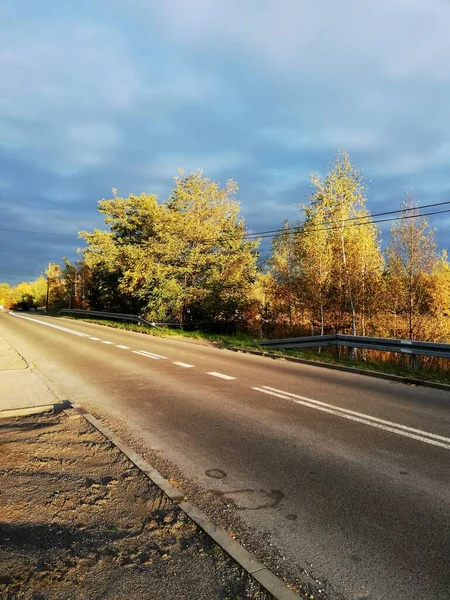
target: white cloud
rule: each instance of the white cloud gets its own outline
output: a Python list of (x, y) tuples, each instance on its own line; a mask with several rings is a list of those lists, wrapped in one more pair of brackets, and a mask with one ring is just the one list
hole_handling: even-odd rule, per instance
[(374, 151), (382, 149), (386, 144), (386, 139), (382, 136), (381, 132), (374, 129), (364, 128), (360, 128), (355, 125), (341, 126), (336, 126), (330, 125), (329, 127), (321, 125), (314, 127), (308, 126), (304, 127), (307, 131), (294, 127), (271, 127), (260, 130), (259, 134), (263, 140), (275, 141), (279, 145), (292, 150), (299, 150), (305, 148), (313, 150), (320, 150), (328, 152), (335, 153), (338, 149), (343, 148), (353, 151)]
[(388, 154), (380, 154), (378, 160), (374, 161), (373, 173), (379, 176), (393, 176), (424, 175), (428, 171), (437, 169), (441, 169), (450, 165), (450, 142), (438, 144), (430, 148), (424, 148), (416, 151), (404, 149), (402, 150), (392, 151)]
[(201, 101), (206, 102), (213, 96), (217, 95), (217, 90), (221, 83), (213, 76), (197, 72), (192, 68), (183, 72), (175, 72), (174, 74), (167, 75), (163, 78), (159, 77), (155, 81), (147, 82), (143, 98), (151, 102), (188, 103)]
[(73, 125), (69, 125), (67, 129), (67, 147), (70, 148), (71, 159), (80, 166), (91, 166), (100, 165), (106, 163), (113, 150), (117, 149), (120, 141), (120, 135), (118, 129), (111, 123), (92, 122)]
[[(142, 12), (157, 22), (170, 44), (195, 57), (200, 56), (203, 63), (213, 65), (219, 56), (229, 65), (240, 64), (267, 89), (269, 98), (250, 96), (255, 111), (267, 102), (264, 126), (250, 132), (250, 137), (267, 149), (269, 142), (274, 144), (274, 162), (277, 147), (293, 153), (309, 151), (328, 153), (331, 158), (338, 148), (346, 148), (353, 154), (364, 157), (380, 176), (383, 167), (387, 176), (395, 175), (408, 177), (447, 160), (446, 151), (441, 148), (449, 138), (448, 116), (450, 67), (450, 1), (395, 0), (381, 5), (375, 0), (344, 0), (338, 3), (333, 0), (249, 0), (245, 2), (238, 0), (167, 0), (150, 6), (142, 0), (137, 0)], [(246, 83), (241, 77), (241, 104), (249, 101)], [(273, 112), (268, 102), (275, 102)]]
[(388, 76), (407, 77), (416, 75), (441, 81), (450, 79), (449, 43), (450, 6), (438, 0), (430, 0), (426, 4), (420, 0), (395, 0), (381, 5), (375, 0), (345, 0), (338, 3), (333, 0), (268, 0), (263, 3), (259, 1), (221, 0), (166, 0), (153, 6), (152, 13), (159, 16), (160, 24), (173, 39), (195, 46), (209, 44), (228, 53), (245, 49), (278, 69), (310, 71), (320, 70), (322, 74), (338, 70), (342, 76), (357, 71), (365, 71), (368, 67)]
[(281, 196), (285, 193), (296, 189), (301, 185), (305, 187), (309, 185), (309, 177), (308, 172), (303, 169), (301, 164), (296, 167), (288, 166), (270, 167), (265, 169), (260, 172), (260, 185), (264, 190), (264, 192), (273, 198)]
[[(139, 97), (141, 85), (118, 35), (107, 28), (64, 23), (57, 27), (50, 21), (39, 28), (24, 22), (21, 27), (11, 26), (0, 42), (0, 80), (2, 84), (2, 94), (0, 100), (0, 146), (7, 150), (33, 153), (33, 162), (64, 175), (74, 175), (86, 166), (98, 166), (107, 161), (111, 153), (118, 145), (120, 136), (117, 128), (112, 121), (119, 115), (128, 112)], [(99, 115), (107, 114), (111, 122), (105, 122)]]
[(239, 152), (226, 152), (221, 154), (201, 155), (182, 154), (178, 153), (170, 154), (164, 154), (149, 162), (143, 165), (138, 167), (137, 172), (142, 176), (149, 177), (173, 179), (181, 168), (187, 172), (192, 172), (202, 169), (206, 177), (213, 177), (225, 172), (228, 178), (232, 178), (232, 170), (251, 165), (251, 160), (249, 156)]
[(5, 122), (3, 123), (0, 122), (0, 147), (5, 149), (8, 151), (16, 151), (22, 149), (26, 144), (26, 136), (24, 132), (20, 130), (20, 128), (13, 124)]
[[(105, 28), (99, 27), (66, 24), (56, 27), (49, 23), (48, 27), (34, 30), (34, 25), (11, 26), (0, 42), (0, 79), (2, 83), (2, 97), (0, 105), (0, 117), (23, 117), (34, 120), (71, 111), (112, 108), (120, 111), (129, 108), (139, 91), (139, 82), (130, 62), (126, 59), (126, 51), (120, 40)], [(110, 42), (114, 36), (114, 45)]]

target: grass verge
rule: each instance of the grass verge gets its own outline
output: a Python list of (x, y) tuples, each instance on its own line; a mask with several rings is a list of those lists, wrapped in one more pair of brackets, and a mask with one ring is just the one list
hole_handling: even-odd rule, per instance
[(385, 362), (377, 362), (373, 360), (352, 360), (322, 351), (307, 351), (294, 349), (290, 350), (274, 349), (269, 350), (265, 347), (257, 345), (254, 338), (246, 334), (226, 335), (213, 334), (196, 331), (184, 331), (165, 328), (151, 327), (151, 328), (131, 323), (126, 323), (96, 319), (89, 319), (72, 316), (66, 318), (84, 321), (123, 330), (128, 330), (163, 338), (170, 337), (208, 341), (220, 348), (236, 348), (263, 351), (266, 355), (271, 355), (295, 357), (306, 360), (324, 363), (346, 366), (362, 370), (379, 372), (393, 375), (442, 383), (450, 385), (450, 371), (430, 371), (420, 370), (414, 373), (409, 367)]

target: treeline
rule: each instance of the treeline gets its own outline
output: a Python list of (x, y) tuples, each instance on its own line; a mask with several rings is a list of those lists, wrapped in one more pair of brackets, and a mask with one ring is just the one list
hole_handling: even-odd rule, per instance
[(390, 237), (383, 253), (381, 247), (380, 232), (366, 205), (366, 189), (361, 173), (353, 167), (346, 152), (337, 156), (334, 166), (323, 179), (314, 173), (311, 178), (313, 189), (309, 206), (304, 207), (305, 220), (292, 229), (286, 222), (284, 228), (274, 239), (266, 279), (272, 324), (278, 332), (321, 334), (334, 333), (443, 341), (450, 341), (450, 267), (446, 251), (438, 252), (433, 231), (420, 213), (412, 194), (408, 193), (398, 212), (390, 217), (394, 219), (390, 231)]
[(445, 251), (438, 252), (433, 231), (422, 216), (410, 192), (392, 221), (390, 236), (383, 252), (377, 223), (366, 207), (366, 187), (360, 171), (354, 168), (346, 152), (340, 152), (325, 177), (311, 174), (312, 191), (309, 205), (301, 207), (303, 219), (294, 225), (287, 222), (274, 234), (269, 258), (261, 264), (258, 250), (261, 241), (247, 231), (236, 200), (237, 185), (231, 180), (222, 188), (198, 172), (175, 178), (175, 187), (167, 200), (161, 202), (154, 193), (120, 198), (113, 189), (113, 198), (100, 201), (98, 206), (108, 229), (79, 233), (86, 244), (81, 251), (82, 259), (74, 264), (65, 259), (63, 265), (50, 265), (43, 278), (11, 288), (0, 283), (0, 305), (44, 306), (48, 289), (50, 306), (91, 308), (101, 310), (139, 313), (156, 322), (176, 322), (182, 327), (227, 332), (242, 331), (261, 336), (323, 334), (332, 332), (450, 342), (450, 265)]
[(72, 264), (65, 257), (63, 261), (64, 265), (63, 269), (59, 264), (49, 264), (47, 269), (35, 280), (31, 282), (22, 282), (15, 286), (11, 286), (6, 283), (0, 283), (0, 306), (7, 310), (12, 309), (28, 311), (47, 308), (56, 309), (71, 307), (88, 309), (90, 305), (87, 299), (87, 291), (92, 275), (91, 271), (83, 261)]

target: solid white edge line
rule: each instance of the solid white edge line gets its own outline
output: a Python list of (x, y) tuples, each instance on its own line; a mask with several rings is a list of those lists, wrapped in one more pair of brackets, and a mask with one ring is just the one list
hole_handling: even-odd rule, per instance
[(181, 367), (188, 368), (194, 368), (194, 366), (186, 363), (180, 362), (174, 362), (172, 363)]
[(216, 372), (207, 372), (207, 374), (216, 377), (221, 378), (227, 380), (233, 380), (237, 378), (230, 376)]
[(88, 334), (83, 333), (50, 323), (22, 315), (20, 315), (10, 312), (9, 314), (15, 317), (31, 321), (42, 325), (60, 330), (81, 337), (89, 337)]
[(159, 357), (149, 355), (140, 351), (132, 351), (133, 353), (149, 358), (156, 360), (159, 360)]
[(440, 435), (428, 432), (400, 424), (382, 419), (369, 415), (316, 400), (306, 397), (267, 386), (262, 386), (262, 388), (275, 392), (280, 393), (292, 398), (301, 400), (348, 414), (378, 423), (386, 426), (393, 427), (422, 436), (424, 436), (450, 443), (450, 438), (445, 437)]
[(417, 435), (398, 429), (379, 424), (369, 420), (357, 417), (321, 406), (302, 400), (298, 400), (292, 397), (271, 391), (267, 389), (256, 387), (252, 387), (252, 389), (258, 391), (293, 402), (300, 405), (331, 414), (357, 422), (364, 424), (405, 437), (430, 444), (439, 447), (450, 450), (450, 444), (446, 444), (435, 440)]

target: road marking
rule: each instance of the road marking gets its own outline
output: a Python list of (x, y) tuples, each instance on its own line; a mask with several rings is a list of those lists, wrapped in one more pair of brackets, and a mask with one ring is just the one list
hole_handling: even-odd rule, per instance
[(92, 337), (91, 337), (88, 339), (95, 341), (100, 341), (100, 338)]
[(140, 350), (139, 352), (150, 357), (154, 358), (163, 359), (167, 359), (167, 357), (154, 353), (143, 350)]
[(81, 337), (89, 337), (89, 335), (57, 325), (29, 317), (21, 315), (16, 314), (12, 312), (8, 313), (15, 317), (20, 318), (34, 322), (42, 325), (60, 330)]
[(361, 413), (322, 402), (281, 390), (267, 386), (260, 387), (252, 387), (252, 389), (277, 397), (311, 408), (364, 424), (386, 431), (450, 450), (450, 438), (427, 432), (399, 424)]
[(359, 417), (385, 425), (395, 427), (402, 430), (444, 441), (446, 442), (450, 442), (450, 438), (427, 432), (393, 422), (385, 420), (369, 415), (333, 405), (298, 395), (290, 392), (286, 392), (269, 386), (262, 386), (262, 388), (275, 392), (278, 392), (295, 399), (303, 400), (313, 404), (322, 406), (348, 414)]
[(139, 351), (133, 351), (133, 353), (149, 358), (157, 360), (160, 360), (160, 357), (155, 356)]
[(209, 372), (206, 374), (213, 376), (227, 380), (233, 380), (237, 378), (230, 376), (216, 372)]
[(126, 350), (130, 349), (130, 347), (123, 345), (116, 345), (117, 348), (124, 349), (128, 349)]
[(111, 345), (114, 343), (110, 341), (101, 341), (101, 343), (109, 345)]
[(172, 363), (181, 367), (188, 368), (192, 368), (195, 366), (186, 363), (180, 362), (174, 362)]

